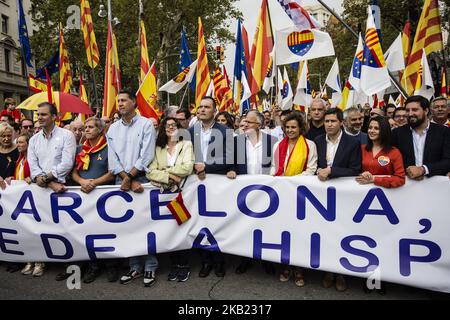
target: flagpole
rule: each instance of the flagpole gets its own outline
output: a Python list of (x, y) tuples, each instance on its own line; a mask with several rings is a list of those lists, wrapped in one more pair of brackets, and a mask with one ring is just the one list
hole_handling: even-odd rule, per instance
[[(359, 37), (357, 33), (346, 23), (345, 22), (338, 14), (321, 0), (317, 0), (320, 4), (336, 18), (347, 29), (352, 33), (354, 37), (358, 39)], [(387, 69), (390, 78), (392, 82), (398, 91), (407, 99), (408, 95), (401, 86), (390, 71), (388, 70)], [(364, 39), (362, 39), (362, 40), (364, 44)]]
[(182, 106), (184, 99), (189, 87), (189, 81), (186, 86), (186, 88), (183, 94), (182, 99), (179, 106), (180, 110), (182, 107)]
[[(95, 75), (94, 68), (89, 65), (89, 61), (88, 60), (88, 64), (91, 68), (91, 73), (93, 84), (94, 94), (96, 113), (100, 115), (102, 114), (100, 112), (99, 114), (98, 95), (97, 96), (96, 80)], [(87, 36), (88, 41), (89, 51), (92, 65), (94, 64), (93, 61), (93, 57), (90, 40), (90, 34), (88, 29), (88, 38)]]

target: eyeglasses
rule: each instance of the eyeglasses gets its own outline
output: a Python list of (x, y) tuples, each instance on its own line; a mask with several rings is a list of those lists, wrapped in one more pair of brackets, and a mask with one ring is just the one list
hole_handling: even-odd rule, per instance
[(172, 123), (170, 124), (166, 124), (165, 128), (166, 126), (166, 128), (175, 127), (176, 129), (177, 125), (176, 123)]
[(397, 115), (393, 118), (398, 119), (403, 118), (407, 118), (407, 116), (405, 115)]

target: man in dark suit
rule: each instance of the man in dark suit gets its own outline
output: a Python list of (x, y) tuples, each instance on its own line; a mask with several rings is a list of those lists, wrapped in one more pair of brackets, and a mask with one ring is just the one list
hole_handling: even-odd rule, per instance
[[(214, 117), (217, 110), (214, 98), (205, 95), (197, 109), (197, 117), (199, 121), (189, 129), (191, 140), (193, 144), (195, 157), (194, 171), (200, 180), (204, 180), (207, 174), (221, 174), (225, 175), (233, 169), (233, 161), (232, 157), (233, 147), (233, 130), (227, 130), (227, 128), (215, 122)], [(201, 250), (200, 251), (202, 263), (202, 267), (199, 273), (199, 277), (207, 277), (214, 267), (215, 273), (219, 278), (225, 276), (225, 263), (223, 253)], [(227, 161), (227, 154), (232, 159)]]
[[(318, 168), (317, 173), (319, 180), (324, 181), (334, 178), (342, 177), (357, 176), (361, 170), (361, 163), (362, 159), (360, 141), (357, 139), (346, 134), (343, 129), (343, 112), (338, 108), (331, 108), (325, 112), (325, 128), (326, 134), (319, 136), (315, 139), (318, 155)], [(336, 275), (332, 273), (326, 273), (323, 279), (322, 283), (325, 288), (331, 287), (335, 280), (335, 286), (338, 291), (345, 291), (347, 287), (345, 279), (342, 275)]]
[(319, 136), (315, 139), (318, 155), (318, 168), (317, 172), (318, 178), (322, 181), (333, 178), (355, 176), (359, 175), (361, 168), (361, 152), (359, 140), (346, 134), (342, 129), (343, 121), (343, 112), (338, 108), (330, 108), (325, 114), (325, 126), (326, 134)]
[[(233, 179), (238, 175), (247, 175), (264, 174), (269, 175), (271, 167), (273, 148), (278, 139), (271, 135), (265, 133), (261, 131), (265, 120), (263, 115), (256, 110), (252, 110), (247, 113), (246, 118), (242, 120), (245, 124), (243, 128), (244, 134), (239, 135), (234, 138), (234, 163), (233, 170), (228, 172), (227, 177)], [(245, 273), (252, 264), (251, 258), (241, 257), (240, 265), (234, 271), (238, 274)], [(266, 272), (274, 274), (275, 270), (274, 264), (269, 262), (264, 261), (263, 266)]]
[(425, 176), (446, 175), (450, 170), (450, 129), (444, 126), (430, 122), (428, 116), (430, 109), (430, 101), (421, 96), (411, 96), (405, 101), (405, 105), (408, 119), (408, 125), (400, 127), (394, 130), (392, 135), (393, 143), (401, 152), (408, 177), (417, 180), (422, 180)]

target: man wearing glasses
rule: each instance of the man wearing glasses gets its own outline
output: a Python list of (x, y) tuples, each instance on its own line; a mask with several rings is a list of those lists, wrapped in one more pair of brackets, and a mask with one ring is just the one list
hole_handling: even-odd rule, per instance
[(399, 107), (394, 111), (394, 115), (393, 118), (396, 123), (397, 127), (400, 127), (405, 125), (408, 123), (407, 120), (407, 115), (406, 108), (404, 107)]
[(28, 119), (23, 119), (20, 124), (20, 134), (27, 134), (31, 137), (34, 133), (34, 125), (32, 121)]
[(175, 117), (178, 121), (184, 130), (189, 128), (189, 123), (191, 118), (191, 114), (189, 110), (185, 109), (180, 109), (176, 111)]

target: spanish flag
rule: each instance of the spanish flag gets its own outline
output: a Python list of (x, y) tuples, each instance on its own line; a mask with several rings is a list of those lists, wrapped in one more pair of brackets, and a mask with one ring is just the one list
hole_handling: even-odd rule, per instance
[(179, 225), (180, 225), (185, 222), (189, 219), (191, 218), (191, 216), (184, 204), (183, 198), (181, 192), (180, 192), (177, 197), (168, 204), (167, 207), (174, 217)]

